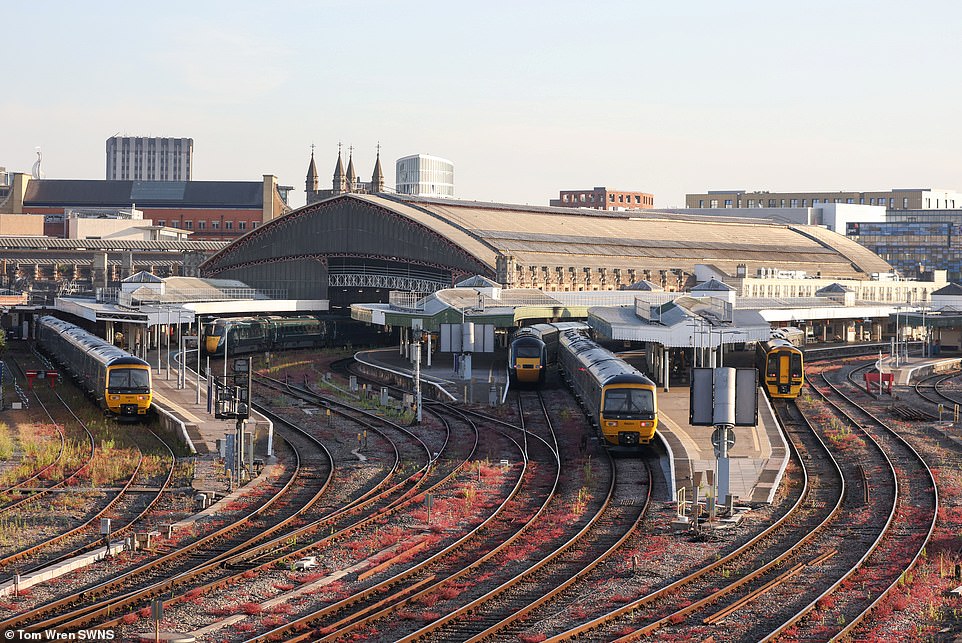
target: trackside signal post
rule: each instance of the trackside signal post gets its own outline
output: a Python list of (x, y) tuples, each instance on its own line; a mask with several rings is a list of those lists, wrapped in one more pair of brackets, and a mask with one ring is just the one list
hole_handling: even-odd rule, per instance
[(730, 461), (728, 453), (734, 442), (732, 430), (735, 426), (756, 426), (758, 410), (757, 399), (758, 376), (755, 368), (692, 368), (692, 380), (690, 392), (690, 414), (689, 423), (694, 426), (714, 426), (712, 442), (715, 449), (717, 493), (714, 500), (716, 506), (719, 498), (725, 500), (730, 494)]
[(215, 392), (214, 414), (216, 419), (236, 419), (236, 432), (232, 457), (230, 459), (232, 468), (235, 473), (238, 486), (242, 483), (242, 471), (245, 471), (245, 424), (250, 416), (250, 395), (252, 376), (252, 366), (250, 357), (233, 359), (233, 372), (230, 381), (226, 376), (222, 382), (217, 382)]

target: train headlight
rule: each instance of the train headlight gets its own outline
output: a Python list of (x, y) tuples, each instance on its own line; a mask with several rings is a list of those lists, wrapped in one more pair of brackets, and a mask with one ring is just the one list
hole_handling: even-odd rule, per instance
[(617, 422), (615, 421), (606, 421), (606, 426), (613, 427), (617, 426)]
[(139, 395), (137, 399), (140, 401), (144, 401), (148, 398), (145, 397), (147, 396)]
[(120, 398), (120, 396), (116, 395), (111, 395), (110, 398), (111, 401), (118, 401)]

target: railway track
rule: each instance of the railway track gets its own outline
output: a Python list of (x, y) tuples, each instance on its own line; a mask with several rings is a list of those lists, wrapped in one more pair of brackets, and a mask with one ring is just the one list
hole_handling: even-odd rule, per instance
[[(234, 592), (239, 585), (257, 581), (261, 577), (273, 575), (275, 585), (288, 582), (284, 569), (290, 569), (290, 561), (309, 554), (325, 554), (325, 550), (348, 539), (366, 540), (381, 529), (386, 520), (398, 514), (399, 508), (413, 503), (418, 497), (417, 489), (423, 487), (429, 490), (461, 468), (448, 451), (432, 459), (430, 451), (422, 441), (407, 431), (402, 431), (412, 446), (402, 447), (408, 452), (405, 456), (396, 458), (393, 465), (387, 467), (388, 474), (354, 498), (346, 498), (342, 501), (319, 503), (322, 515), (313, 519), (306, 511), (300, 514), (297, 527), (276, 534), (268, 541), (247, 547), (241, 552), (227, 552), (218, 564), (235, 572), (229, 576), (200, 582), (200, 575), (194, 574), (194, 583), (177, 588), (180, 595), (168, 601), (172, 608), (187, 604), (201, 595), (210, 600)], [(371, 420), (371, 414), (344, 406), (337, 412), (352, 413)], [(289, 422), (265, 409), (260, 409), (274, 419), (275, 426), (285, 426)], [(422, 455), (420, 468), (410, 468), (411, 460), (419, 451)], [(128, 615), (101, 625), (123, 626)], [(214, 631), (223, 625), (216, 620), (205, 626), (205, 631)], [(291, 391), (295, 396), (317, 400), (309, 392)], [(388, 437), (387, 450), (397, 449)], [(301, 428), (307, 434), (313, 434), (313, 430)]]
[[(932, 534), (938, 510), (938, 494), (933, 474), (924, 459), (899, 434), (844, 391), (842, 383), (823, 375), (825, 399), (848, 421), (850, 430), (859, 430), (868, 447), (863, 453), (880, 453), (886, 463), (884, 467), (873, 464), (875, 460), (860, 463), (864, 476), (866, 509), (878, 516), (864, 523), (870, 530), (853, 529), (853, 535), (862, 539), (877, 533), (855, 562), (804, 609), (776, 629), (772, 636), (789, 633), (800, 638), (833, 638), (850, 634), (916, 564)], [(878, 522), (884, 515), (884, 524)]]
[[(90, 489), (89, 485), (98, 474), (97, 469), (112, 451), (96, 446), (94, 435), (88, 428), (88, 422), (77, 414), (90, 409), (86, 400), (69, 400), (58, 391), (43, 387), (32, 392), (39, 406), (58, 430), (60, 441), (58, 458), (37, 473), (47, 473), (63, 459), (66, 451), (68, 426), (73, 437), (69, 438), (74, 445), (78, 438), (90, 448), (80, 463), (60, 464), (61, 480), (39, 488), (27, 486), (36, 478), (37, 474), (5, 489), (4, 494), (18, 488), (22, 500), (5, 504), (0, 512), (28, 511), (35, 513), (39, 498), (46, 495), (59, 496), (66, 492), (72, 497), (89, 497), (85, 512), (72, 527), (67, 523), (63, 531), (53, 534), (48, 528), (36, 534), (36, 540), (25, 547), (0, 554), (0, 574), (11, 577), (16, 573), (23, 577), (39, 572), (49, 566), (103, 545), (103, 539), (97, 532), (100, 519), (109, 515), (114, 519), (113, 535), (118, 536), (129, 530), (154, 507), (168, 487), (173, 474), (175, 458), (169, 447), (154, 433), (151, 438), (154, 450), (159, 444), (170, 464), (159, 481), (150, 479), (152, 474), (142, 471), (145, 455), (144, 448), (136, 447), (136, 462), (124, 479), (110, 482), (110, 488)], [(145, 504), (142, 493), (133, 492), (137, 480), (157, 488)], [(19, 359), (13, 358), (18, 372), (23, 373)], [(58, 500), (50, 500), (51, 504), (56, 505)]]
[[(834, 441), (818, 447), (818, 435), (791, 406), (779, 409), (793, 446), (793, 469), (809, 480), (788, 490), (790, 506), (770, 534), (738, 535), (718, 566), (702, 574), (683, 574), (616, 609), (597, 611), (580, 601), (602, 576), (625, 572), (627, 543), (644, 541), (646, 503), (636, 501), (641, 489), (648, 499), (653, 482), (641, 460), (620, 460), (604, 465), (595, 450), (590, 485), (570, 474), (581, 467), (576, 437), (557, 438), (558, 405), (542, 410), (536, 393), (521, 393), (515, 421), (433, 403), (424, 409), (432, 420), (417, 428), (394, 426), (375, 414), (309, 388), (264, 381), (262, 392), (274, 412), (279, 405), (308, 419), (302, 430), (346, 452), (352, 447), (369, 461), (330, 460), (331, 481), (350, 471), (365, 480), (357, 490), (328, 490), (293, 522), (254, 539), (245, 549), (218, 544), (215, 557), (197, 558), (176, 583), (164, 584), (132, 573), (127, 591), (112, 598), (109, 617), (86, 608), (57, 627), (113, 626), (133, 637), (138, 624), (129, 620), (152, 596), (163, 595), (166, 609), (205, 635), (242, 623), (247, 640), (540, 640), (597, 639), (634, 640), (647, 636), (698, 636), (732, 640), (760, 640), (777, 635), (822, 638), (826, 609), (838, 620), (864, 620), (856, 600), (845, 597), (851, 578), (844, 569), (874, 570), (895, 557), (886, 541), (872, 545), (876, 520), (888, 508), (903, 539), (916, 545), (921, 531), (898, 519), (912, 503), (925, 507), (924, 484), (900, 459), (891, 478), (882, 478), (865, 454), (872, 450), (867, 441), (859, 455), (832, 459)], [(269, 626), (270, 619), (246, 619), (235, 596), (266, 586), (281, 588), (257, 610), (282, 607), (286, 623)], [(498, 501), (487, 495), (463, 524), (441, 521), (450, 500), (465, 504), (492, 484)], [(558, 512), (582, 486), (592, 488), (589, 501), (576, 519)], [(315, 573), (290, 571), (291, 561), (313, 555), (324, 561)], [(913, 490), (899, 497), (894, 479), (908, 475)], [(326, 583), (335, 583), (327, 598), (311, 598)], [(433, 521), (424, 519), (429, 496), (435, 504)], [(206, 618), (195, 608), (200, 596), (209, 606)], [(853, 433), (869, 422), (862, 417), (847, 427)], [(48, 627), (51, 621), (31, 621), (25, 629)], [(818, 622), (804, 615), (811, 604), (817, 607)], [(487, 486), (469, 482), (481, 474)], [(319, 450), (304, 444), (303, 454)], [(352, 570), (346, 578), (334, 570)], [(273, 414), (276, 427), (285, 420)]]
[[(289, 640), (321, 640), (363, 631), (376, 621), (381, 622), (390, 614), (404, 614), (407, 605), (426, 600), (432, 601), (431, 595), (442, 593), (464, 581), (522, 536), (531, 516), (547, 503), (557, 467), (537, 467), (533, 464), (554, 451), (544, 439), (527, 434), (510, 437), (503, 429), (495, 429), (481, 446), (484, 450), (501, 454), (508, 464), (483, 475), (493, 479), (496, 486), (505, 488), (498, 501), (492, 498), (485, 503), (494, 505), (474, 524), (445, 527), (446, 538), (397, 571), (371, 578), (375, 583), (364, 582), (342, 599), (309, 615), (257, 636), (255, 640), (272, 640), (279, 637)], [(470, 425), (477, 432), (477, 424), (455, 409), (431, 409), (448, 422)], [(463, 497), (469, 497), (483, 489), (471, 482)], [(506, 560), (504, 564), (515, 565), (518, 561)], [(531, 458), (536, 450), (539, 457)]]
[[(46, 602), (0, 623), (0, 628), (39, 631), (51, 628), (77, 629), (101, 622), (107, 617), (121, 610), (141, 605), (149, 599), (166, 593), (203, 573), (213, 573), (226, 565), (224, 561), (250, 550), (251, 544), (283, 528), (320, 497), (330, 470), (329, 462), (306, 459), (302, 463), (294, 450), (292, 466), (276, 484), (265, 484), (266, 497), (253, 499), (260, 505), (253, 508), (241, 508), (230, 524), (221, 527), (212, 524), (210, 532), (189, 543), (157, 547), (160, 555), (130, 566), (111, 577), (83, 588), (68, 596)], [(261, 522), (252, 525), (254, 518)]]

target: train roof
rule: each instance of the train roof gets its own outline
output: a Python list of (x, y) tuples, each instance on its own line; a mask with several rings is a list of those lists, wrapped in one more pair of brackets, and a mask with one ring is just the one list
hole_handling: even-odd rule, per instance
[(562, 334), (562, 341), (577, 361), (587, 370), (603, 385), (614, 383), (637, 383), (652, 384), (651, 380), (646, 377), (637, 369), (593, 341), (579, 334), (575, 337), (570, 334)]
[(146, 362), (132, 355), (97, 336), (90, 333), (75, 325), (51, 316), (43, 316), (37, 321), (40, 325), (48, 328), (62, 337), (71, 344), (79, 348), (99, 362), (108, 366), (124, 364), (149, 366)]
[(778, 338), (774, 338), (759, 344), (766, 351), (781, 349), (793, 350), (800, 353), (803, 351), (788, 340)]
[(583, 333), (591, 330), (587, 323), (579, 322), (555, 322), (553, 323), (541, 323), (523, 327), (515, 331), (514, 337), (519, 338), (525, 335), (530, 335), (542, 338), (558, 333), (571, 332)]
[(540, 336), (534, 333), (519, 333), (521, 332), (515, 334), (512, 343), (515, 344), (538, 345), (543, 346), (545, 342), (543, 340)]

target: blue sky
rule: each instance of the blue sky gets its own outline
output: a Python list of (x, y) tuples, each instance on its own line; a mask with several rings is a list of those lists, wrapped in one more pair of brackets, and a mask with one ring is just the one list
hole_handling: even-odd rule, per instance
[(41, 146), (47, 178), (104, 178), (105, 140), (114, 134), (193, 137), (195, 180), (258, 180), (267, 173), (294, 187), (293, 205), (304, 204), (303, 186), (312, 142), (323, 182), (332, 173), (339, 140), (353, 147), (361, 178), (369, 178), (378, 141), (388, 182), (393, 183), (395, 158), (425, 152), (455, 161), (457, 194), (472, 199), (544, 205), (561, 190), (601, 186), (654, 193), (656, 206), (684, 205), (684, 194), (712, 189), (825, 190), (930, 187), (962, 190), (958, 158), (962, 143), (958, 32), (962, 2), (716, 2), (503, 2), (184, 2), (56, 2), (12, 3), (3, 9), (6, 82), (0, 97), (0, 167), (28, 172)]

